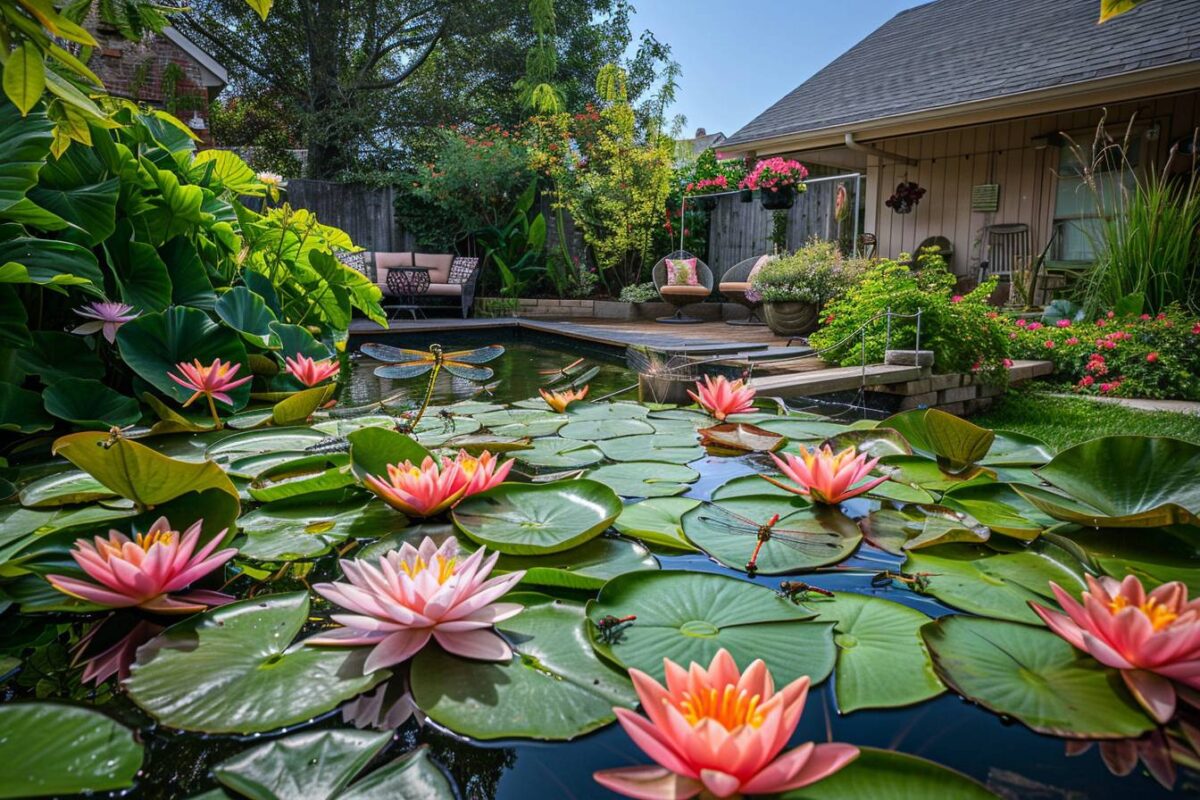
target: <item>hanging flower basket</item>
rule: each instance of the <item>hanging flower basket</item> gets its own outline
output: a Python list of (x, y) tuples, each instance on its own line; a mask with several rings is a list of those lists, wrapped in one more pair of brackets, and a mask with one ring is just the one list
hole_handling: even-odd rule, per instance
[(804, 181), (809, 171), (798, 161), (777, 157), (759, 161), (741, 184), (741, 188), (758, 189), (760, 201), (765, 209), (776, 210), (791, 208), (794, 204), (796, 194), (807, 190)]
[(764, 188), (760, 188), (759, 192), (760, 196), (760, 201), (764, 209), (773, 210), (791, 209), (795, 202), (795, 188), (791, 186), (786, 186), (773, 189)]
[(926, 190), (913, 181), (898, 183), (894, 194), (885, 201), (885, 205), (898, 214), (907, 214), (913, 211), (926, 192)]
[(753, 189), (747, 188), (741, 188), (739, 194), (739, 200), (743, 203), (749, 203), (753, 201), (754, 197), (754, 193)]

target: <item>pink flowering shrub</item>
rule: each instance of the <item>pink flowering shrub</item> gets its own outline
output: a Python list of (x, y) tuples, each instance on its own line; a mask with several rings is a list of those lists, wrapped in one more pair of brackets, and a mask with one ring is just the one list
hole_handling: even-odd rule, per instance
[(1060, 320), (1051, 326), (1021, 319), (1000, 318), (1008, 335), (1011, 357), (1054, 361), (1057, 378), (1069, 383), (1074, 391), (1085, 394), (1151, 398), (1200, 399), (1200, 321), (1175, 306), (1153, 316), (1147, 314), (1119, 317), (1111, 312), (1092, 322)]

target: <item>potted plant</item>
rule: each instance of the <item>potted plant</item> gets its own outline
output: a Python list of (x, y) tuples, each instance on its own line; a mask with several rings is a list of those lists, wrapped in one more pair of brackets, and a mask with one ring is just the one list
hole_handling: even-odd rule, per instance
[(898, 214), (907, 214), (912, 212), (927, 191), (912, 180), (898, 184), (893, 194), (885, 201), (885, 205)]
[(699, 209), (712, 210), (717, 206), (717, 197), (709, 196), (729, 191), (729, 180), (724, 174), (713, 177), (701, 179), (687, 184), (685, 188), (685, 196), (689, 197), (689, 202)]
[(755, 276), (747, 293), (747, 299), (759, 298), (763, 303), (765, 321), (773, 332), (781, 336), (796, 336), (812, 332), (818, 325), (820, 311), (824, 304), (841, 295), (855, 283), (866, 265), (860, 260), (843, 258), (835, 243), (814, 237), (795, 253), (773, 260), (762, 267)]
[(754, 192), (756, 188), (750, 176), (746, 176), (738, 183), (739, 193), (739, 198), (740, 202), (747, 203), (752, 202), (754, 196)]
[(791, 208), (794, 204), (796, 194), (807, 190), (804, 181), (809, 171), (797, 161), (780, 157), (774, 157), (769, 159), (760, 160), (747, 178), (748, 185), (758, 189), (761, 203), (765, 209), (773, 210)]

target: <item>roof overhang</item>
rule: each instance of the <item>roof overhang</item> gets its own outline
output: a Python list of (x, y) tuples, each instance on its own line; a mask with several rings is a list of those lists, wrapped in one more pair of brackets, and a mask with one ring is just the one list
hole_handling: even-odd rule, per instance
[(735, 138), (722, 143), (722, 150), (729, 153), (764, 155), (844, 146), (847, 133), (862, 141), (877, 140), (1087, 107), (1200, 88), (1200, 61), (1135, 71), (1096, 80), (1074, 83), (958, 104), (764, 138), (740, 141)]
[(222, 88), (228, 84), (228, 72), (224, 66), (179, 30), (171, 26), (167, 26), (162, 29), (162, 34), (184, 51), (199, 64), (204, 73), (205, 86)]

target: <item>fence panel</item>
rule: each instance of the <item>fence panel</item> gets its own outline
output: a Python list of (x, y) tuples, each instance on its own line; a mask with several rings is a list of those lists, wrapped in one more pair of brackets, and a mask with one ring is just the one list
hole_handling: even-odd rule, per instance
[(404, 251), (408, 237), (396, 226), (394, 215), (394, 191), (392, 187), (379, 187), (303, 179), (293, 179), (288, 181), (286, 199), (295, 208), (303, 208), (313, 212), (321, 223), (335, 226), (347, 232), (356, 244), (369, 250), (389, 252)]

